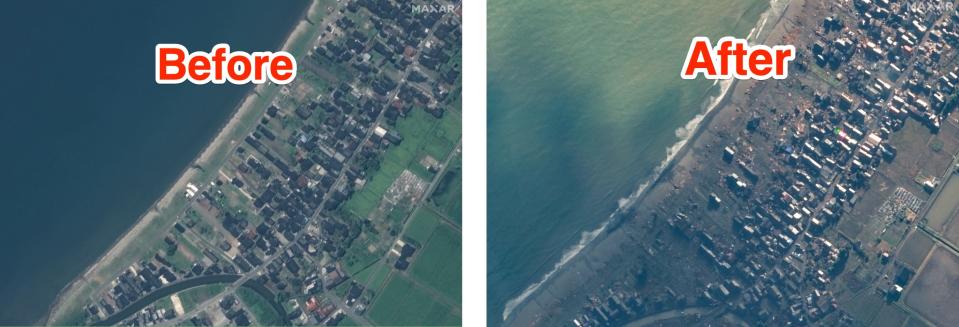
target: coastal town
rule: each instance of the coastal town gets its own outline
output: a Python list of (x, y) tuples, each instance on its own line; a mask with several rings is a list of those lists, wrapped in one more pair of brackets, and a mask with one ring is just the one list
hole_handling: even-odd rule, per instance
[(171, 200), (159, 202), (141, 222), (107, 256), (63, 292), (47, 323), (61, 325), (198, 325), (210, 326), (283, 325), (457, 325), (461, 323), (461, 43), (461, 15), (459, 1), (426, 3), (386, 0), (316, 1), (287, 42), (287, 48), (297, 59), (299, 70), (290, 84), (255, 87), (248, 110), (242, 108), (222, 133), (227, 141), (211, 145), (209, 160), (197, 160), (171, 192)]
[(949, 307), (959, 299), (955, 281), (959, 274), (959, 160), (959, 116), (955, 112), (959, 80), (959, 12), (951, 1), (852, 0), (848, 1), (792, 0), (765, 39), (766, 44), (793, 44), (798, 51), (787, 79), (737, 82), (694, 138), (634, 206), (623, 209), (598, 238), (516, 309), (503, 315), (508, 326), (671, 326), (704, 325), (953, 326), (959, 324), (959, 313)]

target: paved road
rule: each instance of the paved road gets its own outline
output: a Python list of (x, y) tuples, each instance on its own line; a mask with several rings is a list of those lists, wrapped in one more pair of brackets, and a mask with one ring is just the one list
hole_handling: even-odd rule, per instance
[[(413, 210), (404, 223), (403, 227), (391, 244), (404, 235), (411, 224), (412, 220), (423, 206), (438, 184), (442, 179), (444, 173), (448, 170), (449, 164), (459, 153), (462, 141), (459, 141), (452, 151), (448, 155), (444, 161), (441, 169), (434, 177), (430, 183), (422, 199), (416, 205)], [(414, 279), (409, 279), (415, 284), (432, 295), (435, 298), (454, 308), (460, 309), (460, 305), (456, 303), (452, 303), (444, 296), (432, 288), (421, 284)], [(379, 260), (385, 262), (391, 254), (389, 250)], [(385, 269), (391, 269), (393, 268), (386, 266)]]
[[(214, 284), (229, 283), (237, 280), (242, 276), (234, 274), (224, 274), (220, 275), (209, 275), (201, 276), (180, 280), (166, 285), (154, 291), (124, 308), (110, 317), (94, 324), (100, 326), (106, 326), (118, 323), (151, 304), (156, 301), (167, 296), (189, 289), (201, 286)], [(286, 312), (282, 305), (276, 302), (274, 295), (269, 289), (255, 281), (251, 281), (241, 285), (256, 292), (269, 302), (278, 315), (285, 317)]]
[[(282, 256), (289, 247), (296, 243), (296, 241), (305, 231), (300, 231), (285, 245), (278, 249), (275, 254), (264, 259), (262, 264), (251, 271), (229, 286), (220, 294), (202, 303), (192, 310), (179, 317), (164, 323), (164, 325), (177, 325), (198, 314), (208, 307), (217, 303), (222, 297), (233, 292), (244, 283), (263, 274), (267, 266), (273, 261)], [(347, 183), (346, 174), (341, 174), (330, 189), (324, 196), (312, 220), (316, 222), (320, 218), (323, 208), (333, 191)], [(387, 94), (387, 99), (395, 98), (405, 83), (414, 66), (418, 66), (418, 60), (421, 52), (417, 52), (413, 59), (414, 64), (408, 66), (404, 72), (402, 79), (392, 91)], [(369, 326), (370, 322), (363, 317), (357, 315), (339, 299), (332, 296), (337, 307), (355, 322)], [(448, 12), (430, 28), (428, 34), (420, 43), (418, 48), (422, 48), (424, 42), (432, 37), (436, 26), (447, 18)], [(344, 166), (344, 170), (353, 165), (356, 158), (362, 147), (358, 147), (351, 155)], [(379, 124), (383, 121), (388, 108), (392, 104), (388, 102), (383, 107), (374, 125)], [(371, 127), (360, 144), (366, 144), (373, 134), (374, 129)], [(318, 26), (325, 26), (335, 21), (331, 19), (324, 19), (323, 23)], [(338, 16), (332, 15), (327, 18), (332, 18)], [(345, 1), (338, 4), (344, 5)]]

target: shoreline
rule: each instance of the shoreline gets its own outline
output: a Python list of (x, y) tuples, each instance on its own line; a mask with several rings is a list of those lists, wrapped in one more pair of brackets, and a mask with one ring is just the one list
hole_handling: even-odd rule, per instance
[[(700, 141), (703, 134), (710, 126), (715, 118), (726, 111), (733, 103), (749, 99), (748, 91), (754, 86), (756, 81), (743, 81), (732, 79), (724, 91), (720, 81), (711, 87), (720, 87), (719, 94), (714, 96), (706, 94), (704, 105), (711, 101), (717, 101), (710, 107), (706, 107), (704, 112), (697, 114), (685, 124), (677, 128), (693, 133), (666, 148), (667, 156), (655, 169), (652, 176), (639, 184), (636, 191), (619, 200), (618, 206), (598, 228), (581, 232), (580, 242), (569, 247), (563, 251), (559, 262), (537, 282), (532, 283), (519, 294), (506, 302), (501, 321), (502, 325), (509, 325), (515, 322), (518, 315), (543, 291), (542, 286), (556, 281), (555, 276), (569, 272), (574, 260), (588, 260), (580, 255), (584, 252), (592, 251), (619, 228), (607, 232), (607, 229), (616, 216), (632, 209), (638, 209), (644, 206), (644, 201), (666, 182), (670, 180), (670, 172), (683, 163), (690, 155), (692, 148)], [(782, 38), (781, 32), (777, 33), (784, 21), (799, 12), (791, 13), (790, 8), (797, 4), (801, 8), (805, 0), (785, 0), (785, 5), (772, 25), (766, 26), (777, 0), (770, 0), (768, 9), (761, 14), (747, 38), (751, 40), (755, 31), (757, 38), (766, 33), (763, 43)], [(633, 221), (635, 217), (623, 217), (625, 219)], [(693, 125), (692, 131), (688, 130)]]
[[(279, 87), (271, 83), (255, 85), (238, 101), (228, 119), (217, 131), (215, 135), (170, 185), (167, 191), (160, 196), (130, 227), (113, 242), (106, 252), (102, 254), (79, 275), (68, 283), (60, 290), (44, 315), (38, 319), (37, 324), (48, 325), (59, 325), (64, 323), (57, 321), (69, 314), (68, 307), (79, 296), (95, 274), (113, 262), (151, 223), (155, 221), (164, 209), (168, 209), (187, 184), (203, 171), (201, 163), (207, 163), (222, 147), (229, 146), (231, 151), (240, 142), (230, 139), (231, 134), (241, 128), (242, 118), (257, 109), (255, 105), (260, 93), (270, 86)], [(299, 18), (276, 48), (286, 50), (291, 46), (291, 42), (313, 25), (308, 20), (310, 13), (321, 9), (319, 1), (313, 0), (303, 11)], [(300, 55), (293, 52), (294, 57)], [(265, 112), (266, 107), (260, 109)]]

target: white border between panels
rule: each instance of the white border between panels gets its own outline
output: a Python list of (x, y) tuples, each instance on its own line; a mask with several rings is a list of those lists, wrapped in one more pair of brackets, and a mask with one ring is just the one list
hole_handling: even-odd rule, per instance
[(463, 217), (462, 221), (463, 251), (463, 326), (487, 326), (487, 289), (486, 204), (487, 146), (486, 83), (486, 40), (486, 0), (465, 0), (463, 4), (463, 96), (462, 100), (463, 120)]

